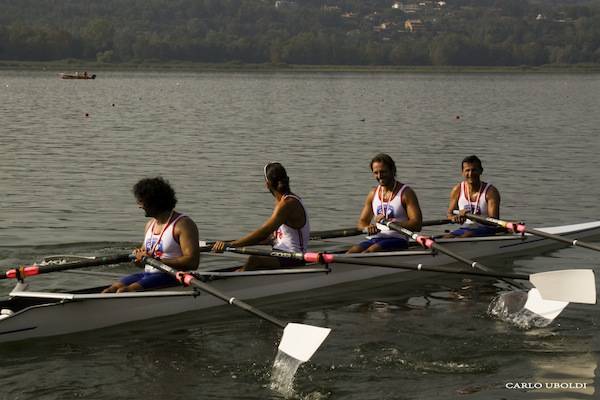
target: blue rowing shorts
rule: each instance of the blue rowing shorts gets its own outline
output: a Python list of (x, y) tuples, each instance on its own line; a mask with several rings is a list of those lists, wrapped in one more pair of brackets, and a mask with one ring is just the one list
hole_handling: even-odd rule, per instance
[(140, 272), (123, 277), (120, 281), (124, 285), (128, 286), (134, 283), (140, 284), (145, 290), (158, 288), (171, 286), (175, 286), (179, 283), (173, 276), (167, 273), (159, 272), (154, 273), (146, 272)]
[(385, 237), (375, 237), (368, 240), (360, 242), (358, 245), (363, 251), (376, 244), (380, 247), (382, 251), (388, 251), (403, 250), (408, 248), (408, 242), (406, 239), (397, 237), (383, 238)]
[(460, 228), (450, 232), (453, 236), (463, 236), (466, 232), (471, 233), (471, 236), (492, 236), (498, 233), (498, 227), (490, 226), (486, 226), (485, 225), (481, 226), (472, 227), (466, 226), (461, 226)]

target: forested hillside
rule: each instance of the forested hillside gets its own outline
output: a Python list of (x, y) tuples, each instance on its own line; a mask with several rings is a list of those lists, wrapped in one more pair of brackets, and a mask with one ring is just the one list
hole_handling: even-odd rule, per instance
[(485, 66), (600, 63), (600, 1), (502, 0), (393, 1), (383, 0), (280, 0), (0, 0), (0, 60), (40, 61), (70, 59), (83, 59), (109, 63), (177, 60), (214, 63), (224, 62), (333, 65), (464, 65)]

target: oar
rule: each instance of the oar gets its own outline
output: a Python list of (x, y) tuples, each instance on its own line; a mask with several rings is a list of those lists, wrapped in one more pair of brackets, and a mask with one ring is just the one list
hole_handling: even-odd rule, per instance
[[(365, 230), (354, 227), (350, 227), (348, 228), (341, 228), (332, 230), (314, 231), (310, 233), (310, 240), (318, 240), (341, 237), (357, 236), (366, 233)], [(422, 226), (428, 226), (443, 225), (451, 223), (450, 219), (436, 219), (432, 220), (426, 220), (422, 222)]]
[(425, 248), (431, 249), (447, 255), (457, 260), (467, 264), (476, 269), (480, 269), (491, 273), (492, 269), (476, 261), (469, 259), (458, 254), (437, 243), (431, 237), (419, 235), (409, 230), (394, 222), (383, 220), (379, 223), (410, 238)]
[[(594, 275), (592, 270), (569, 270), (567, 273), (556, 271), (545, 273), (550, 279), (546, 283), (544, 291), (538, 288), (541, 295), (540, 300), (555, 300), (565, 302), (564, 304), (552, 304), (536, 301), (536, 295), (530, 291), (531, 296), (528, 299), (526, 304), (528, 309), (540, 315), (552, 315), (549, 310), (554, 312), (558, 309), (558, 314), (569, 302), (580, 302), (584, 303), (595, 304), (595, 284)], [(476, 261), (464, 257), (456, 253), (437, 243), (431, 238), (419, 235), (407, 229), (396, 223), (384, 220), (380, 222), (389, 228), (405, 235), (411, 238), (424, 247), (438, 251), (466, 264), (474, 268), (492, 273), (492, 269)], [(587, 286), (569, 286), (574, 283), (569, 279), (573, 279), (578, 284), (584, 284), (587, 280), (591, 279)], [(566, 279), (562, 283), (556, 280), (557, 276), (560, 279)], [(580, 288), (583, 293), (578, 294)], [(575, 274), (567, 274), (571, 271)], [(531, 280), (536, 286), (535, 282)]]
[[(577, 246), (594, 250), (600, 251), (600, 246), (574, 239), (570, 239), (559, 235), (548, 233), (541, 230), (530, 228), (523, 224), (506, 221), (489, 217), (484, 217), (476, 215), (467, 212), (465, 215), (469, 219), (484, 223), (487, 222), (499, 226), (517, 233), (528, 233), (537, 236), (559, 241), (573, 246)], [(454, 212), (458, 215), (458, 210)]]
[(286, 323), (272, 316), (267, 314), (236, 298), (228, 295), (209, 285), (197, 279), (190, 273), (176, 270), (157, 260), (152, 258), (146, 257), (143, 262), (173, 276), (185, 286), (192, 285), (205, 292), (220, 299), (229, 304), (237, 307), (246, 311), (283, 329), (283, 335), (279, 346), (279, 350), (300, 361), (305, 362), (309, 360), (329, 334), (331, 329), (296, 323)]
[(0, 273), (0, 279), (17, 279), (21, 280), (25, 277), (53, 272), (96, 266), (114, 264), (131, 261), (131, 253), (123, 254), (96, 257), (91, 259), (86, 259), (79, 261), (71, 262), (60, 264), (44, 266), (35, 265), (23, 266)]
[(514, 273), (501, 273), (484, 270), (472, 269), (468, 270), (445, 267), (408, 264), (395, 261), (378, 259), (370, 260), (366, 257), (313, 252), (290, 252), (243, 247), (237, 248), (227, 247), (226, 251), (250, 255), (267, 256), (297, 260), (312, 263), (321, 263), (326, 264), (337, 263), (412, 270), (431, 272), (470, 275), (530, 281), (539, 291), (544, 299), (549, 300), (572, 302), (590, 304), (596, 304), (596, 291), (593, 270), (585, 269), (562, 270), (537, 273), (531, 275)]

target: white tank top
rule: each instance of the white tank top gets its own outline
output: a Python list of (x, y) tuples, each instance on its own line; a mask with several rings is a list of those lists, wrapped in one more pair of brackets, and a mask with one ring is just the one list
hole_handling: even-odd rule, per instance
[[(466, 191), (468, 191), (467, 184), (463, 181), (461, 184), (461, 188), (458, 203), (459, 211), (464, 209), (470, 213), (487, 217), (488, 215), (486, 196), (488, 190), (491, 185), (488, 183), (481, 182), (480, 189), (475, 197), (475, 201), (471, 201), (467, 199)], [(485, 226), (474, 221), (467, 219), (464, 225), (479, 226)], [(473, 194), (470, 195), (471, 199), (473, 198)], [(484, 190), (480, 190), (482, 186)]]
[(285, 195), (283, 198), (291, 197), (299, 201), (304, 211), (305, 219), (305, 225), (298, 229), (282, 224), (275, 233), (275, 238), (273, 246), (273, 250), (279, 250), (289, 252), (306, 252), (308, 247), (308, 242), (310, 238), (310, 228), (308, 215), (301, 199), (294, 195)]
[[(395, 219), (401, 221), (406, 221), (408, 218), (406, 211), (402, 203), (402, 194), (408, 186), (403, 184), (395, 195), (385, 203), (382, 194), (382, 186), (380, 185), (376, 188), (372, 202), (372, 208), (374, 216), (381, 215), (385, 215), (386, 219)], [(369, 236), (370, 238), (379, 237), (389, 238), (390, 237), (398, 237), (403, 238), (405, 236), (393, 230), (388, 231), (379, 232), (375, 235)], [(400, 182), (395, 182), (394, 191), (399, 183)]]
[[(180, 214), (175, 218), (171, 215), (167, 223), (160, 234), (154, 234), (154, 228), (156, 225), (156, 219), (154, 219), (145, 233), (144, 246), (147, 253), (158, 259), (164, 259), (176, 257), (183, 255), (180, 245), (175, 239), (173, 234), (175, 225), (184, 215)], [(161, 271), (146, 264), (145, 269), (146, 272), (156, 273)]]

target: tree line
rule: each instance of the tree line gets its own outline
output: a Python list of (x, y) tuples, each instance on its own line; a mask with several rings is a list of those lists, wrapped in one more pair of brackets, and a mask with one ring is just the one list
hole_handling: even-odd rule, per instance
[[(0, 0), (0, 60), (42, 61), (72, 59), (91, 60), (108, 63), (162, 61), (172, 60), (215, 63), (232, 62), (253, 63), (332, 65), (416, 65), (499, 66), (588, 63), (600, 63), (600, 1), (566, 3), (553, 1), (501, 0), (448, 0), (443, 7), (429, 1), (414, 14), (392, 8), (393, 0), (300, 0), (284, 2), (275, 8), (275, 1), (253, 0), (59, 0)], [(423, 20), (423, 28), (415, 33), (404, 30), (404, 21), (416, 18)]]

